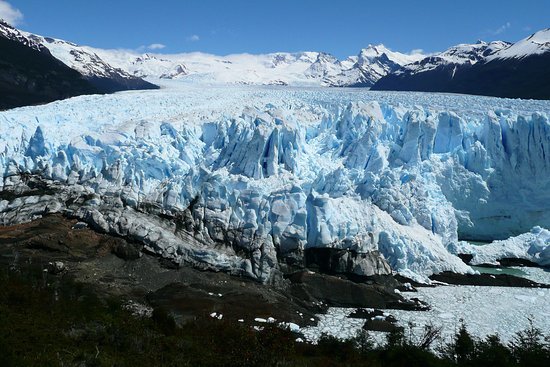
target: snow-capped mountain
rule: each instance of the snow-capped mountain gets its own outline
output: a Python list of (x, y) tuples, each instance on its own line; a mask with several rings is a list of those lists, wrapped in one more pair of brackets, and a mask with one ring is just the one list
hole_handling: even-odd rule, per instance
[(420, 59), (422, 55), (407, 55), (391, 51), (382, 45), (374, 46), (370, 45), (356, 56), (341, 61), (329, 54), (321, 52), (279, 53), (258, 55), (244, 54), (221, 56), (200, 53), (178, 54), (139, 54), (129, 51), (92, 49), (111, 64), (128, 71), (133, 75), (141, 77), (178, 79), (184, 77), (194, 81), (228, 84), (249, 84), (264, 85), (269, 84), (303, 86), (370, 86), (381, 77), (405, 64)]
[(81, 74), (67, 66), (51, 55), (47, 48), (31, 39), (24, 36), (15, 29), (4, 23), (0, 23), (0, 109), (50, 102), (56, 100), (82, 94), (90, 94), (100, 92), (89, 83)]
[(365, 49), (361, 50), (359, 56), (358, 54), (356, 67), (359, 71), (360, 75), (359, 79), (356, 84), (356, 86), (371, 86), (381, 78), (397, 70), (401, 67), (417, 61), (423, 58), (425, 55), (417, 54), (409, 55), (393, 52), (382, 45), (370, 45)]
[(423, 58), (400, 68), (395, 73), (396, 75), (407, 74), (412, 75), (429, 71), (446, 69), (451, 68), (468, 67), (485, 60), (489, 57), (510, 46), (510, 43), (499, 41), (488, 43), (481, 41), (474, 44), (460, 44), (452, 47), (443, 52)]
[(69, 67), (77, 71), (96, 88), (99, 92), (108, 93), (122, 90), (135, 89), (144, 89), (157, 88), (152, 84), (147, 82), (138, 77), (131, 75), (123, 70), (115, 68), (103, 60), (96, 54), (92, 52), (88, 49), (66, 41), (45, 37), (18, 30), (3, 21), (0, 25), (0, 35), (12, 40), (17, 41), (26, 46), (41, 51), (47, 49), (49, 53)]
[(38, 51), (42, 52), (47, 48), (32, 38), (27, 36), (25, 33), (20, 31), (12, 26), (8, 23), (4, 21), (0, 17), (0, 36), (10, 40), (15, 41), (25, 46)]
[(444, 52), (427, 57), (419, 61), (403, 66), (393, 73), (379, 79), (373, 87), (374, 90), (398, 90), (463, 93), (518, 98), (537, 98), (546, 99), (550, 98), (550, 74), (548, 66), (550, 62), (550, 29), (545, 29), (513, 44), (507, 42), (497, 41), (489, 43), (481, 42), (472, 45), (465, 44), (452, 47)]
[[(383, 45), (370, 45), (356, 55), (341, 61), (329, 54), (321, 52), (276, 53), (255, 55), (249, 54), (240, 54), (220, 56), (195, 52), (186, 54), (143, 54), (126, 50), (104, 50), (86, 46), (81, 46), (62, 40), (30, 34), (11, 27), (5, 27), (4, 32), (26, 44), (38, 48), (47, 48), (54, 56), (92, 81), (103, 89), (110, 87), (111, 91), (149, 87), (138, 78), (165, 79), (178, 79), (185, 78), (191, 81), (218, 84), (293, 85), (298, 86), (356, 86), (369, 87), (382, 77), (409, 63), (419, 60), (423, 55), (408, 55), (391, 51)], [(112, 81), (114, 85), (108, 85), (107, 81)]]
[(358, 56), (351, 57), (341, 62), (330, 54), (320, 53), (315, 61), (305, 73), (314, 78), (320, 78), (324, 85), (344, 87), (347, 86), (360, 86), (369, 87), (382, 77), (398, 69), (403, 66), (421, 59), (424, 55), (408, 55), (392, 51), (388, 49), (383, 45), (370, 45), (366, 48), (361, 50)]

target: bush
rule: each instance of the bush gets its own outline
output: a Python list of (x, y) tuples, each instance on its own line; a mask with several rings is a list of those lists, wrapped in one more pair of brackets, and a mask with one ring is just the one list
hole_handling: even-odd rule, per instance
[(510, 348), (514, 357), (519, 364), (523, 366), (550, 366), (550, 347), (542, 331), (534, 326), (533, 319), (529, 316), (528, 321), (529, 325), (527, 329), (518, 332), (510, 344)]
[(474, 363), (477, 366), (493, 366), (506, 367), (515, 365), (515, 361), (509, 348), (502, 344), (498, 335), (491, 335), (476, 343), (476, 353)]
[(475, 355), (475, 341), (469, 333), (462, 319), (461, 324), (459, 330), (456, 332), (453, 340), (444, 346), (441, 352), (444, 357), (449, 360), (460, 365), (466, 365), (470, 363), (473, 359)]

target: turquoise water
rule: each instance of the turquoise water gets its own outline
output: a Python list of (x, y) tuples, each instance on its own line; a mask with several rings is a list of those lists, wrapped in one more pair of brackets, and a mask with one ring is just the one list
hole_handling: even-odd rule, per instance
[(488, 244), (492, 242), (482, 241), (466, 241), (469, 243), (476, 246), (483, 246)]
[(505, 267), (497, 268), (478, 266), (471, 266), (471, 268), (484, 274), (490, 274), (495, 275), (504, 274), (511, 275), (519, 277), (526, 277), (527, 273), (519, 269), (515, 268), (511, 268)]

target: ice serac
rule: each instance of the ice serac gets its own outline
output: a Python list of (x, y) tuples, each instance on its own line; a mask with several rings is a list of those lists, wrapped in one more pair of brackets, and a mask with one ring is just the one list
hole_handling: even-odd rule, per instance
[[(273, 277), (281, 262), (308, 261), (307, 255), (332, 248), (335, 270), (361, 275), (384, 274), (390, 269), (420, 281), (440, 271), (468, 272), (472, 270), (453, 254), (459, 238), (500, 239), (526, 232), (534, 226), (550, 227), (550, 127), (548, 102), (506, 100), (480, 97), (292, 88), (224, 87), (198, 88), (170, 80), (163, 90), (80, 97), (47, 105), (0, 112), (0, 168), (2, 175), (0, 201), (0, 220), (4, 225), (29, 220), (54, 211), (80, 218), (100, 230), (128, 237), (144, 244), (146, 249), (177, 262), (246, 275), (265, 282)], [(316, 262), (323, 257), (312, 255)]]

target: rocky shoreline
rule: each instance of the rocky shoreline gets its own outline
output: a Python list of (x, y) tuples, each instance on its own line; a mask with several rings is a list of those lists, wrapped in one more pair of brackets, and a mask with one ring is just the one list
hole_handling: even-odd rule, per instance
[[(84, 223), (54, 213), (24, 224), (0, 227), (0, 250), (2, 266), (14, 268), (24, 264), (42, 267), (47, 277), (58, 279), (66, 277), (94, 288), (98, 294), (113, 295), (146, 307), (158, 308), (173, 315), (177, 322), (184, 323), (197, 318), (212, 315), (259, 326), (267, 320), (294, 324), (303, 327), (317, 323), (317, 315), (325, 312), (330, 307), (356, 308), (360, 314), (365, 309), (425, 310), (430, 307), (415, 298), (407, 299), (401, 295), (400, 291), (414, 291), (414, 286), (423, 286), (405, 278), (389, 275), (380, 275), (368, 277), (355, 277), (351, 274), (321, 273), (318, 265), (311, 268), (304, 266), (280, 264), (283, 276), (268, 284), (263, 284), (247, 277), (231, 275), (223, 272), (196, 269), (190, 266), (180, 266), (147, 251), (141, 244), (92, 230)], [(549, 287), (528, 280), (507, 275), (491, 276), (487, 274), (469, 275), (442, 273), (432, 277), (433, 281), (451, 284), (532, 287)], [(389, 331), (394, 330), (393, 321), (373, 316), (364, 324), (368, 330)], [(331, 254), (328, 258), (333, 260), (336, 255)], [(321, 262), (317, 253), (317, 264)]]
[(389, 276), (370, 279), (368, 284), (354, 282), (343, 277), (321, 274), (298, 268), (271, 284), (262, 284), (246, 277), (234, 276), (221, 272), (195, 269), (189, 266), (179, 267), (168, 261), (149, 253), (138, 243), (94, 231), (75, 219), (69, 219), (57, 214), (52, 214), (25, 224), (0, 227), (0, 249), (3, 266), (17, 267), (23, 262), (48, 269), (49, 264), (62, 264), (59, 271), (48, 271), (48, 277), (68, 277), (96, 288), (98, 292), (124, 297), (139, 303), (148, 303), (155, 307), (161, 307), (175, 314), (177, 319), (183, 320), (216, 312), (236, 319), (244, 319), (250, 322), (258, 318), (269, 318), (306, 325), (315, 322), (315, 315), (323, 312), (330, 306), (396, 308), (415, 306), (393, 291), (394, 287), (402, 285)]

